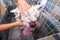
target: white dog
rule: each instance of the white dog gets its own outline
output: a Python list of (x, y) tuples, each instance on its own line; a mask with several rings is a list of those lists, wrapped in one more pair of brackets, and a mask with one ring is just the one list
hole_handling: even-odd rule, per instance
[[(40, 13), (39, 9), (45, 8), (44, 7), (46, 4), (47, 0), (43, 1), (45, 0), (42, 0), (41, 4), (40, 5), (30, 6), (32, 7), (28, 10), (28, 14), (26, 11), (25, 14), (21, 13), (19, 9), (17, 8), (10, 11), (11, 12), (15, 14), (15, 16), (16, 20), (20, 20), (23, 21), (26, 26), (26, 27), (30, 27), (30, 24), (29, 23), (33, 21), (34, 22), (38, 21), (37, 20), (38, 15), (39, 17), (39, 11)], [(27, 16), (25, 15), (30, 14)], [(20, 15), (21, 18), (19, 18)]]

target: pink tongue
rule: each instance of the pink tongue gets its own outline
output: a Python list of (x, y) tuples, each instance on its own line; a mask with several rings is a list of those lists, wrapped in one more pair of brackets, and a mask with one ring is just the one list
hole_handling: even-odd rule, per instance
[(24, 31), (23, 29), (23, 33), (26, 37), (27, 36), (30, 34), (30, 28), (29, 27), (25, 27)]

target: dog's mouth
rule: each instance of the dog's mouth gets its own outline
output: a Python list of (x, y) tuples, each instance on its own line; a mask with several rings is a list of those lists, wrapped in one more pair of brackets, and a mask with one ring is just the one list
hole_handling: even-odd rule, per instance
[(37, 22), (33, 21), (29, 23), (30, 25), (30, 27), (34, 28), (36, 25), (36, 23)]

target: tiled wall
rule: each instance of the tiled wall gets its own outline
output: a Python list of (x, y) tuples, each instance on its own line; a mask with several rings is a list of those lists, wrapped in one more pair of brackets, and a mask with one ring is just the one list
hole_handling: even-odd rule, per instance
[[(44, 26), (45, 27), (44, 29), (45, 29), (44, 31), (42, 31), (44, 35), (45, 34), (45, 36), (50, 35), (60, 32), (60, 22), (59, 21), (60, 20), (60, 13), (59, 13), (60, 12), (60, 7), (59, 7), (60, 4), (59, 4), (60, 0), (48, 0), (47, 4), (46, 5), (42, 12), (40, 13), (40, 16), (44, 23), (43, 25), (46, 25)], [(42, 26), (41, 27), (42, 28)], [(48, 34), (46, 35), (46, 34)], [(42, 15), (42, 16), (41, 16)], [(46, 31), (45, 30), (46, 30)], [(44, 31), (45, 31), (45, 32)]]
[[(60, 3), (59, 5), (60, 1), (60, 0), (48, 0), (48, 1), (45, 7), (40, 13), (40, 21), (44, 22), (42, 24), (43, 25), (45, 26), (41, 26), (41, 30), (44, 35), (45, 36), (53, 34), (60, 32), (60, 21), (59, 23), (60, 17)], [(41, 24), (41, 22), (39, 23)]]
[(52, 15), (50, 16), (52, 16), (58, 20), (60, 20), (60, 0), (48, 0), (47, 4), (44, 10), (50, 14)]

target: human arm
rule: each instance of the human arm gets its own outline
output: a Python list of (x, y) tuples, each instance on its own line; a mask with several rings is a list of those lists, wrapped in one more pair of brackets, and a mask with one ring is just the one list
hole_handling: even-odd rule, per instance
[(18, 26), (24, 26), (23, 22), (19, 21), (15, 22), (6, 24), (0, 24), (0, 31), (8, 30), (8, 29)]

